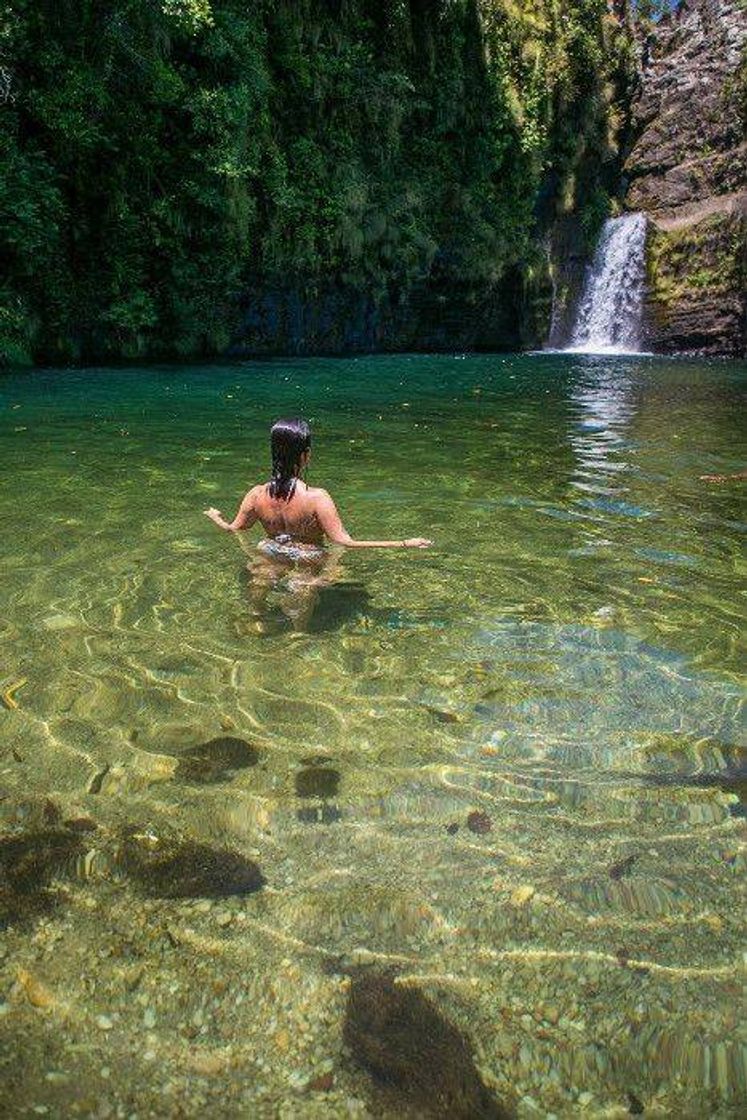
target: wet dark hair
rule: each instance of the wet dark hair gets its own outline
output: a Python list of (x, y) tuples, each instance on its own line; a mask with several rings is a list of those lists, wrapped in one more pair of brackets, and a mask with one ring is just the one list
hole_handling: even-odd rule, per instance
[(304, 419), (281, 419), (274, 423), (271, 429), (272, 474), (268, 489), (271, 497), (290, 501), (294, 493), (300, 469), (302, 455), (311, 448), (311, 430), (309, 425)]

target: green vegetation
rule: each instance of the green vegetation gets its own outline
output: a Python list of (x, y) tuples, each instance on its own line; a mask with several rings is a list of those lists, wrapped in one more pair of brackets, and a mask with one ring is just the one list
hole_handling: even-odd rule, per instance
[[(647, 248), (647, 279), (652, 302), (661, 314), (666, 313), (667, 308), (681, 303), (705, 290), (713, 297), (741, 290), (742, 242), (740, 220), (736, 215), (717, 213), (708, 216), (690, 225), (671, 230), (654, 229), (649, 236)], [(700, 267), (693, 268), (693, 260), (700, 262)]]
[(560, 200), (571, 208), (591, 197), (590, 225), (604, 215), (599, 177), (587, 170), (615, 154), (615, 91), (629, 64), (627, 38), (600, 0), (117, 0), (14, 0), (0, 4), (0, 192), (0, 362), (65, 361), (207, 354), (225, 349), (239, 320), (241, 292), (293, 287), (309, 299), (329, 285), (403, 302), (414, 285), (432, 276), (491, 285), (530, 259), (534, 227)]

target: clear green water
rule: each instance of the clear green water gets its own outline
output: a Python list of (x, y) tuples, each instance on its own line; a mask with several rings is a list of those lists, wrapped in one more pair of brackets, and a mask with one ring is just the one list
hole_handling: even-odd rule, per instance
[[(743, 592), (744, 482), (707, 483), (700, 474), (744, 471), (744, 364), (531, 355), (294, 361), (204, 367), (38, 373), (0, 378), (1, 687), (27, 680), (0, 714), (0, 816), (7, 832), (40, 820), (48, 797), (68, 816), (95, 820), (86, 867), (64, 881), (60, 905), (29, 927), (7, 928), (0, 951), (0, 1029), (5, 1111), (54, 1115), (397, 1116), (403, 1108), (355, 1065), (341, 1042), (348, 966), (358, 961), (395, 965), (471, 1037), (483, 1078), (524, 1116), (622, 1116), (639, 1100), (655, 1116), (739, 1115), (747, 1093), (747, 1054), (740, 1028), (744, 850)], [(316, 435), (309, 480), (333, 491), (350, 532), (359, 537), (431, 536), (431, 552), (347, 552), (313, 601), (292, 577), (260, 589), (237, 541), (201, 516), (208, 504), (232, 514), (246, 487), (266, 476), (268, 424), (288, 413), (307, 415)], [(268, 883), (257, 895), (217, 902), (148, 900), (106, 860), (111, 839), (124, 824), (179, 831), (258, 860)], [(261, 762), (209, 785), (185, 780), (174, 770), (179, 752), (226, 732), (255, 744)], [(310, 756), (340, 775), (323, 797), (302, 796)], [(467, 828), (476, 810), (490, 817), (490, 832)], [(35, 1000), (30, 975), (50, 996)], [(329, 1070), (323, 1092), (307, 1086)]]

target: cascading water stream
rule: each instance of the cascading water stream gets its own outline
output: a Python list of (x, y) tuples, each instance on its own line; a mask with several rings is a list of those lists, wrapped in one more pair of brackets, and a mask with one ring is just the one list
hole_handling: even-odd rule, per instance
[(647, 221), (643, 213), (631, 213), (605, 222), (592, 262), (587, 271), (569, 347), (572, 352), (639, 352), (645, 282), (645, 249)]

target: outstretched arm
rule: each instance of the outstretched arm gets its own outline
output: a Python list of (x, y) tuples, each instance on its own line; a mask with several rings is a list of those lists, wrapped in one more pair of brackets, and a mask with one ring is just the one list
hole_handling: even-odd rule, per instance
[(254, 501), (257, 488), (253, 488), (244, 498), (233, 521), (227, 522), (223, 517), (219, 510), (212, 507), (203, 512), (220, 528), (227, 531), (236, 531), (248, 529), (257, 519)]
[(352, 538), (343, 525), (333, 499), (327, 492), (322, 490), (316, 503), (315, 512), (320, 525), (325, 534), (332, 542), (349, 547), (401, 547), (424, 548), (428, 547), (433, 543), (429, 540), (424, 538), (412, 538), (400, 540), (356, 540)]

